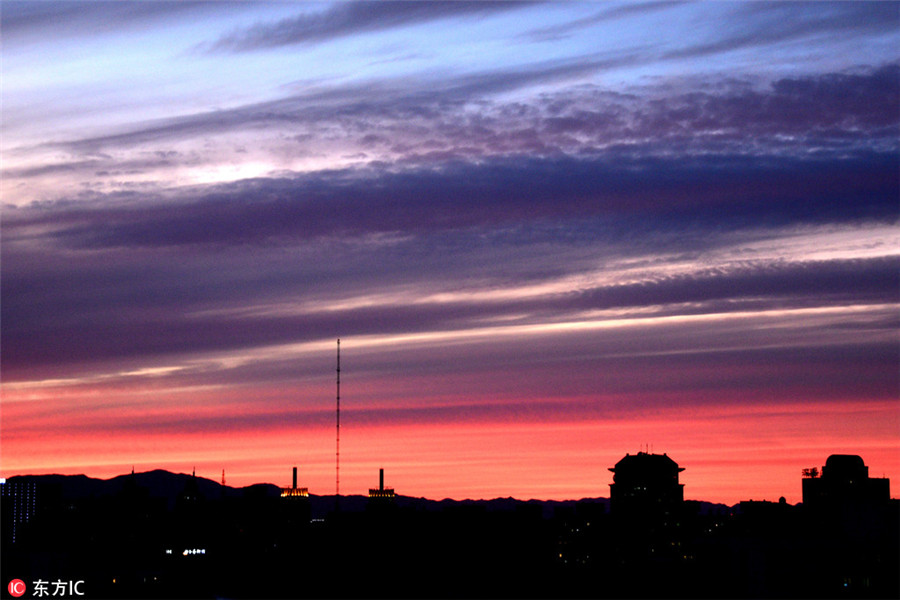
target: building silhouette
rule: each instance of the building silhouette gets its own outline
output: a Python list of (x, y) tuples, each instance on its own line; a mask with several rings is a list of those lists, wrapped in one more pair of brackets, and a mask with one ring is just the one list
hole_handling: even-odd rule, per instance
[[(899, 501), (889, 499), (888, 480), (868, 478), (868, 470), (860, 457), (830, 456), (820, 475), (807, 472), (804, 493), (809, 506), (756, 500), (729, 506), (685, 499), (678, 464), (668, 456), (642, 452), (624, 457), (612, 468), (612, 511), (604, 498), (557, 501), (502, 499), (487, 500), (435, 500), (398, 496), (385, 485), (383, 468), (368, 496), (346, 496), (338, 511), (331, 496), (301, 495), (296, 468), (290, 487), (265, 484), (222, 490), (218, 483), (197, 476), (157, 471), (103, 480), (77, 476), (30, 476), (13, 478), (9, 483), (25, 483), (38, 492), (33, 514), (26, 523), (13, 508), (13, 488), (3, 484), (0, 569), (3, 579), (85, 581), (82, 589), (92, 598), (228, 598), (363, 597), (406, 598), (436, 597), (561, 598), (900, 598)], [(21, 523), (14, 545), (9, 539), (12, 523)]]
[(802, 498), (804, 506), (811, 510), (835, 510), (845, 506), (857, 508), (866, 505), (879, 505), (887, 503), (890, 499), (890, 483), (888, 478), (870, 478), (867, 467), (861, 457), (857, 455), (834, 454), (829, 456), (820, 474), (816, 468), (804, 469), (804, 476), (802, 480)]
[(679, 473), (684, 470), (673, 460), (665, 454), (661, 455), (639, 452), (634, 455), (628, 454), (609, 470), (614, 473), (613, 482), (610, 486), (610, 508), (613, 513), (637, 513), (646, 514), (670, 512), (679, 508), (684, 502), (683, 485), (679, 481)]
[(379, 471), (379, 488), (369, 488), (369, 496), (370, 500), (376, 499), (379, 500), (391, 500), (395, 498), (395, 493), (393, 488), (384, 488), (384, 470), (382, 467)]
[(281, 495), (282, 498), (308, 498), (309, 495), (307, 487), (298, 488), (298, 476), (297, 467), (293, 467), (292, 483), (292, 487), (288, 488), (282, 488)]
[(869, 477), (869, 469), (859, 455), (834, 454), (828, 457), (820, 473), (817, 469), (804, 469), (801, 481), (803, 502), (802, 507), (807, 526), (806, 537), (814, 547), (817, 566), (822, 572), (823, 589), (830, 594), (837, 589), (846, 597), (897, 597), (899, 578), (897, 572), (900, 561), (897, 537), (900, 530), (898, 503), (890, 498), (890, 479)]
[(817, 528), (844, 539), (852, 539), (858, 541), (870, 541), (880, 539), (888, 522), (897, 517), (896, 502), (892, 503), (890, 496), (890, 482), (888, 478), (870, 478), (867, 467), (860, 456), (837, 454), (828, 457), (820, 473), (815, 469), (804, 469), (801, 482), (803, 506), (807, 516), (815, 521)]
[(18, 530), (30, 521), (36, 512), (37, 492), (37, 486), (34, 482), (21, 480), (10, 481), (3, 479), (0, 483), (0, 504), (3, 512), (4, 524), (9, 524), (3, 533), (3, 543), (16, 543)]

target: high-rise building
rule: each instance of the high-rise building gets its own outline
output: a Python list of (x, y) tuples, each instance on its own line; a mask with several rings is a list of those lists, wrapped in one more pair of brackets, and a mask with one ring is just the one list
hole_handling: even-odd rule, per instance
[(628, 454), (609, 470), (614, 473), (613, 479), (614, 483), (610, 484), (610, 510), (617, 513), (636, 512), (645, 513), (660, 512), (667, 512), (683, 505), (683, 484), (679, 483), (679, 473), (684, 470), (673, 460), (665, 454), (661, 455), (639, 452), (634, 455)]
[(34, 516), (36, 508), (37, 494), (37, 484), (31, 481), (17, 480), (1, 480), (0, 485), (0, 504), (2, 508), (4, 536), (4, 541), (16, 542), (18, 530)]
[(835, 454), (828, 457), (820, 473), (816, 468), (804, 469), (802, 483), (803, 506), (815, 510), (868, 505), (887, 504), (890, 499), (889, 478), (870, 478), (867, 467), (860, 456)]

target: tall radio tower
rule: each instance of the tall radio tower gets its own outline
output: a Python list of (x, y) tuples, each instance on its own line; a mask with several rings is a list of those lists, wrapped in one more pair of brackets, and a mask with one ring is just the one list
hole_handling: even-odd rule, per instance
[(336, 488), (335, 503), (338, 504), (339, 490), (340, 451), (340, 338), (337, 341), (337, 358), (336, 401)]

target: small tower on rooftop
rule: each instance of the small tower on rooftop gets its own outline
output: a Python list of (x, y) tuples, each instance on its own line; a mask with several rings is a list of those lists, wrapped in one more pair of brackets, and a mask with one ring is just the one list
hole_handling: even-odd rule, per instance
[(284, 498), (306, 498), (309, 496), (307, 487), (298, 488), (297, 473), (297, 466), (293, 467), (292, 487), (288, 488), (282, 488), (281, 497)]
[(379, 471), (379, 488), (369, 488), (369, 499), (392, 499), (396, 496), (393, 488), (384, 488), (384, 470), (382, 467)]

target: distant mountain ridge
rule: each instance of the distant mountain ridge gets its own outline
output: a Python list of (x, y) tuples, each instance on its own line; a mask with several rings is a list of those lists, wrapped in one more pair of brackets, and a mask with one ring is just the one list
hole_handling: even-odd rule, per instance
[[(64, 499), (75, 500), (94, 497), (113, 496), (123, 493), (126, 488), (132, 485), (144, 490), (153, 498), (164, 499), (170, 508), (191, 482), (195, 486), (197, 494), (210, 502), (224, 498), (238, 499), (250, 495), (257, 497), (279, 497), (282, 488), (271, 483), (260, 483), (237, 488), (221, 484), (208, 478), (156, 469), (151, 471), (120, 475), (109, 479), (97, 479), (82, 474), (76, 475), (49, 474), (45, 475), (19, 475), (8, 478), (8, 482), (27, 481), (57, 488)], [(480, 507), (487, 511), (509, 511), (525, 506), (540, 507), (546, 517), (557, 508), (582, 504), (599, 504), (605, 512), (609, 510), (609, 499), (602, 497), (584, 498), (576, 500), (522, 500), (511, 497), (487, 499), (464, 499), (460, 500), (445, 498), (440, 500), (398, 495), (395, 500), (397, 507), (428, 511), (435, 511), (455, 507)], [(335, 495), (320, 495), (310, 494), (309, 498), (313, 516), (322, 516), (335, 508)], [(353, 512), (364, 510), (369, 499), (362, 495), (341, 495), (340, 500), (340, 509)], [(704, 514), (732, 509), (727, 505), (702, 501), (688, 501), (698, 503), (698, 513)]]

